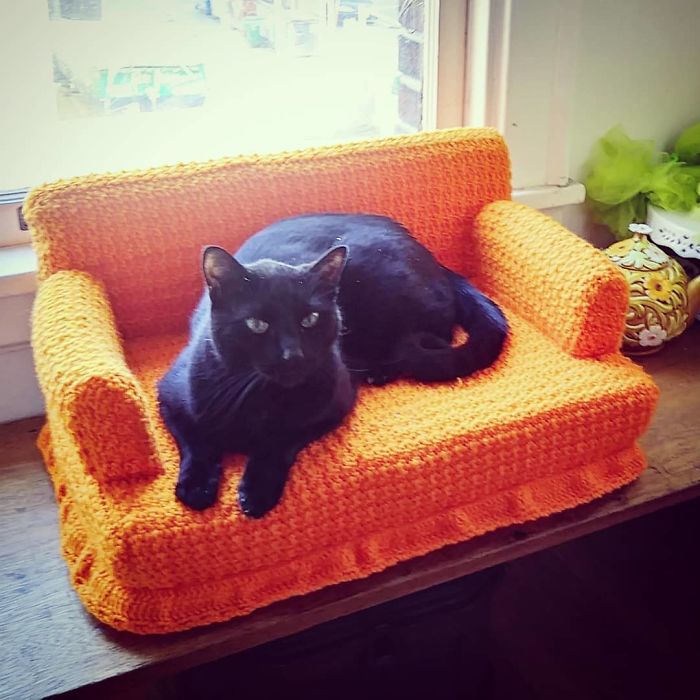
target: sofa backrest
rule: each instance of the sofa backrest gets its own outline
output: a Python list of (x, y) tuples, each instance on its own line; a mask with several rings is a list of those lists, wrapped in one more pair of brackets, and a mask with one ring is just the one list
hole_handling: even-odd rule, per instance
[(39, 261), (40, 280), (60, 270), (73, 269), (87, 271), (105, 285), (121, 331), (126, 338), (182, 330), (203, 288), (200, 258), (203, 245), (218, 244), (234, 252), (249, 235), (280, 218), (311, 212), (360, 212), (387, 215), (402, 223), (445, 264), (467, 274), (475, 268), (469, 240), (474, 217), (487, 202), (510, 198), (510, 165), (506, 145), (494, 129), (455, 129), (269, 156), (255, 156), (173, 166), (142, 171), (84, 177), (43, 186), (31, 192), (25, 207)]

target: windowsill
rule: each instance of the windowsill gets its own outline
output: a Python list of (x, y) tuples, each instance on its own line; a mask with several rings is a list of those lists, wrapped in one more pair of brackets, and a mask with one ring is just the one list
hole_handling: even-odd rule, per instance
[(585, 199), (586, 191), (582, 183), (572, 181), (564, 186), (549, 185), (538, 187), (525, 188), (514, 190), (512, 194), (513, 201), (524, 204), (536, 209), (546, 210), (559, 207), (583, 203)]
[[(37, 265), (36, 256), (29, 243), (0, 248), (0, 298), (30, 293), (36, 291), (36, 275)], [(573, 182), (564, 187), (548, 186), (520, 189), (513, 192), (513, 200), (537, 209), (545, 210), (583, 202), (585, 198), (585, 188), (581, 183)]]

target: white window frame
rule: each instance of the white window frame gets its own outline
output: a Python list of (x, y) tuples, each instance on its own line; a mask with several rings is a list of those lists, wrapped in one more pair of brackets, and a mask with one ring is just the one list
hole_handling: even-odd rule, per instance
[(499, 124), (510, 146), (513, 163), (513, 182), (516, 189), (546, 185), (563, 187), (569, 184), (569, 148), (576, 70), (581, 0), (530, 0), (515, 2), (508, 1), (511, 39), (508, 43), (508, 78), (504, 85), (505, 99), (504, 120)]

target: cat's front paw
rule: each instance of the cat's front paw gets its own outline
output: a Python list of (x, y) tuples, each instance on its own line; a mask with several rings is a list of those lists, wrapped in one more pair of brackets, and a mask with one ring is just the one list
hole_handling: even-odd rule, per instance
[(216, 502), (218, 490), (218, 483), (214, 483), (210, 482), (202, 484), (198, 484), (183, 482), (179, 482), (176, 487), (176, 495), (179, 500), (191, 509), (199, 511), (204, 510), (210, 507)]
[(250, 463), (241, 480), (238, 490), (238, 498), (241, 509), (247, 517), (256, 518), (261, 518), (276, 506), (281, 499), (286, 481), (286, 472), (275, 468), (266, 467), (260, 464), (254, 463), (251, 470)]
[(248, 517), (256, 519), (263, 517), (277, 505), (283, 492), (283, 488), (276, 490), (271, 490), (263, 488), (259, 485), (254, 486), (241, 484), (238, 493), (238, 499), (242, 512)]

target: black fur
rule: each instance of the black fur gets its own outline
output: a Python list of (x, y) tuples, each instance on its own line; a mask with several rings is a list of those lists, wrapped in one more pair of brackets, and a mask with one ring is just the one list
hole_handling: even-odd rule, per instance
[[(292, 218), (275, 223), (250, 238), (233, 258), (220, 248), (208, 248), (204, 255), (204, 271), (208, 287), (192, 319), (190, 341), (159, 384), (160, 411), (178, 444), (181, 456), (180, 476), (176, 490), (178, 498), (192, 508), (203, 509), (215, 503), (221, 472), (221, 457), (226, 451), (247, 453), (248, 461), (238, 491), (242, 510), (251, 517), (261, 517), (278, 503), (289, 472), (300, 449), (340, 424), (353, 407), (358, 380), (380, 385), (402, 376), (425, 381), (447, 381), (487, 367), (498, 357), (507, 333), (507, 324), (499, 308), (459, 275), (441, 266), (402, 226), (388, 218), (368, 215), (320, 214)], [(471, 336), (465, 345), (450, 347), (454, 326), (461, 325)], [(312, 326), (309, 314), (318, 314)]]

